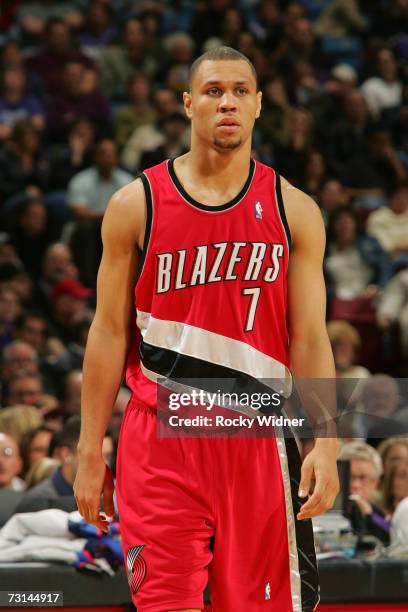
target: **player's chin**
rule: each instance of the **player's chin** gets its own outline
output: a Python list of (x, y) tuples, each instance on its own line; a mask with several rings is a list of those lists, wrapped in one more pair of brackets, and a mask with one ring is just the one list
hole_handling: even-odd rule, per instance
[(232, 136), (233, 135), (221, 138), (218, 137), (214, 138), (214, 145), (218, 148), (224, 150), (231, 150), (240, 147), (242, 143), (242, 139), (240, 137)]

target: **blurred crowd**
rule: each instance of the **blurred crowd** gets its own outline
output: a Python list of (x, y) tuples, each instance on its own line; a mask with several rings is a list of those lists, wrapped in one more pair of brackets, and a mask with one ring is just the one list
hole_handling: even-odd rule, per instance
[[(190, 130), (181, 105), (181, 93), (188, 88), (189, 65), (204, 51), (223, 44), (239, 49), (254, 62), (263, 94), (263, 107), (253, 135), (253, 157), (271, 166), (315, 199), (321, 209), (328, 233), (325, 267), (328, 301), (328, 328), (339, 378), (365, 380), (361, 401), (371, 393), (381, 394), (387, 414), (400, 416), (405, 410), (396, 378), (408, 375), (408, 0), (165, 0), (145, 2), (138, 0), (3, 0), (0, 15), (0, 338), (1, 361), (0, 456), (0, 490), (10, 492), (10, 504), (19, 511), (52, 507), (75, 509), (71, 488), (75, 477), (83, 355), (95, 303), (96, 276), (101, 254), (100, 224), (110, 196), (147, 167), (188, 151)], [(353, 421), (353, 439), (341, 451), (351, 464), (351, 491), (359, 516), (352, 520), (384, 541), (389, 543), (391, 518), (399, 502), (408, 497), (408, 437), (383, 439), (379, 426), (368, 435), (359, 428)], [(105, 459), (114, 465), (115, 444), (130, 391), (120, 389), (104, 445)]]

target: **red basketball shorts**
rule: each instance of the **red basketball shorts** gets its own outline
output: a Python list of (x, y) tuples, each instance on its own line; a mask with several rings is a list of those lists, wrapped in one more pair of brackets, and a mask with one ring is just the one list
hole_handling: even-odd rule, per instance
[[(158, 612), (187, 609), (203, 609), (203, 593), (208, 582), (210, 586), (211, 608), (214, 612), (311, 612), (318, 604), (318, 586), (311, 521), (297, 521), (296, 516), (301, 501), (296, 498), (300, 463), (294, 439), (256, 438), (183, 438), (161, 439), (157, 437), (156, 414), (131, 400), (125, 413), (119, 440), (116, 490), (127, 574), (133, 601), (139, 612)], [(290, 474), (294, 465), (298, 475)]]

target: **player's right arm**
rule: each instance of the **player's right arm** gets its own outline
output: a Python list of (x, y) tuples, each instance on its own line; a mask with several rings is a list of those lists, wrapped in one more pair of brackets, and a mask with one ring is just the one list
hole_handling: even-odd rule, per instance
[(134, 305), (134, 290), (139, 249), (142, 244), (145, 222), (145, 197), (141, 181), (137, 180), (115, 193), (107, 208), (102, 226), (103, 254), (97, 278), (97, 304), (95, 316), (89, 332), (84, 361), (81, 412), (81, 431), (78, 447), (78, 469), (74, 487), (74, 491), (79, 511), (86, 521), (105, 530), (107, 524), (100, 515), (100, 497), (103, 493), (104, 512), (113, 516), (113, 478), (102, 457), (102, 443), (111, 416), (112, 408), (123, 377), (130, 338), (130, 323)]

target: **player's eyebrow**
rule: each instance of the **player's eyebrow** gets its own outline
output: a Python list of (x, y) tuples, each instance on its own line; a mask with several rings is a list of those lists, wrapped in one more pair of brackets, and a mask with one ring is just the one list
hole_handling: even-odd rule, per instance
[[(231, 81), (212, 80), (213, 79), (206, 81), (205, 81), (202, 86), (205, 87), (212, 85), (219, 85), (226, 82), (231, 83)], [(239, 81), (234, 81), (233, 84), (238, 86), (241, 85), (245, 85), (249, 86), (249, 84), (250, 84), (248, 80), (237, 80)]]

